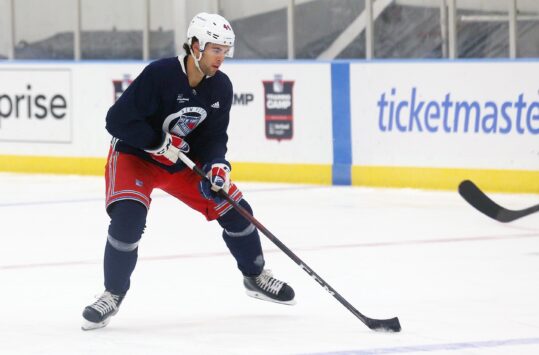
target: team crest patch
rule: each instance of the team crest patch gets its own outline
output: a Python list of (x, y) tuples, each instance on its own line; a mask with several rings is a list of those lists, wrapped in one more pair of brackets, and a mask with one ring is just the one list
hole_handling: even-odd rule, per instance
[(187, 135), (192, 131), (202, 122), (206, 119), (207, 115), (207, 111), (200, 107), (184, 107), (179, 111), (168, 116), (165, 120), (163, 124), (163, 129), (178, 136), (183, 137)]

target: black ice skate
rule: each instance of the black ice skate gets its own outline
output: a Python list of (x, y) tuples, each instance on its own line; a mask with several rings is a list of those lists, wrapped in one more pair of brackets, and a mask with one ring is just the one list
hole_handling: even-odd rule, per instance
[(106, 290), (95, 302), (84, 309), (83, 314), (84, 321), (81, 327), (84, 330), (90, 330), (105, 327), (110, 321), (111, 317), (117, 313), (120, 305), (125, 295), (119, 295), (113, 294)]
[(293, 289), (287, 284), (273, 277), (270, 270), (263, 270), (259, 276), (248, 277), (244, 275), (244, 287), (245, 285), (247, 295), (263, 300), (279, 303), (290, 305), (294, 305), (296, 303), (294, 299), (295, 294)]

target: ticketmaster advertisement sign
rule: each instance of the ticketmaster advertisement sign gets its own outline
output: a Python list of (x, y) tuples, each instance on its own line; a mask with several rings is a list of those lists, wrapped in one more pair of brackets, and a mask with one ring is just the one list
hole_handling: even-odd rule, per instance
[(375, 61), (350, 64), (350, 95), (352, 150), (352, 185), (456, 189), (460, 181), (470, 178), (487, 190), (514, 192), (539, 192), (539, 61), (421, 61), (413, 62)]
[(539, 62), (437, 62), (389, 63), (375, 62), (371, 63), (351, 64), (351, 119), (353, 142), (353, 166), (420, 167), (539, 170)]

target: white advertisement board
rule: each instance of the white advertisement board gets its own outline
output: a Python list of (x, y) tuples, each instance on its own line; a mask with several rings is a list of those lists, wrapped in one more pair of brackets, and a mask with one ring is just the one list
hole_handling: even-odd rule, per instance
[(108, 110), (133, 79), (134, 80), (145, 67), (145, 63), (123, 63), (82, 64), (74, 66), (75, 78), (75, 98), (76, 126), (75, 135), (76, 141), (75, 156), (99, 157), (106, 157), (108, 151), (111, 138), (105, 128), (105, 121)]
[(42, 142), (59, 143), (71, 143), (73, 138), (72, 129), (73, 120), (72, 109), (72, 84), (70, 68), (53, 68), (46, 70), (21, 69), (13, 70), (0, 69), (0, 141), (5, 142), (38, 143)]
[[(105, 129), (105, 119), (108, 109), (125, 88), (144, 69), (145, 63), (100, 63), (75, 63), (62, 65), (48, 64), (44, 65), (26, 64), (4, 65), (0, 71), (0, 146), (0, 154), (52, 156), (106, 157), (110, 138)], [(230, 117), (228, 158), (233, 161), (244, 162), (322, 164), (332, 164), (331, 99), (330, 64), (312, 63), (288, 63), (281, 61), (268, 63), (231, 62), (224, 65), (223, 70), (231, 79), (234, 89), (234, 100)], [(45, 118), (40, 118), (46, 108), (47, 114)]]
[(105, 118), (109, 108), (128, 83), (137, 76), (144, 67), (143, 63), (112, 63), (24, 64), (5, 64), (0, 69), (0, 154), (40, 156), (93, 157), (106, 157), (111, 136), (105, 131)]
[(395, 166), (539, 170), (539, 62), (491, 62), (395, 62), (351, 63), (351, 113), (353, 166)]
[(332, 164), (332, 117), (331, 94), (331, 72), (329, 64), (308, 62), (288, 63), (280, 61), (265, 63), (244, 63), (240, 61), (227, 63), (223, 66), (223, 70), (231, 79), (234, 89), (234, 102), (231, 110), (229, 132), (229, 160), (240, 162), (323, 164)]

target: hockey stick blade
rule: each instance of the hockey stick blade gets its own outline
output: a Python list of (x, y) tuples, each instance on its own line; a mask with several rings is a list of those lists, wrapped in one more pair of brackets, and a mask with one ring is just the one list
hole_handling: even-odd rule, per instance
[(459, 184), (458, 191), (461, 196), (471, 205), (479, 211), (491, 218), (503, 223), (507, 223), (539, 211), (539, 204), (520, 210), (510, 210), (499, 205), (491, 199), (470, 180), (464, 180)]
[(389, 319), (385, 319), (381, 320), (377, 319), (373, 319), (365, 317), (366, 319), (366, 325), (372, 330), (376, 331), (397, 332), (401, 332), (401, 326), (398, 318), (396, 317)]
[[(223, 190), (219, 190), (219, 195), (223, 198), (241, 215), (248, 221), (252, 223), (256, 228), (282, 251), (321, 286), (369, 328), (375, 331), (397, 332), (401, 331), (401, 326), (397, 317), (389, 319), (373, 319), (365, 316), (356, 309), (343, 297), (305, 263), (261, 223), (249, 212), (235, 201)], [(179, 152), (178, 157), (193, 171), (202, 179), (207, 179), (206, 174), (190, 159), (183, 152)]]

